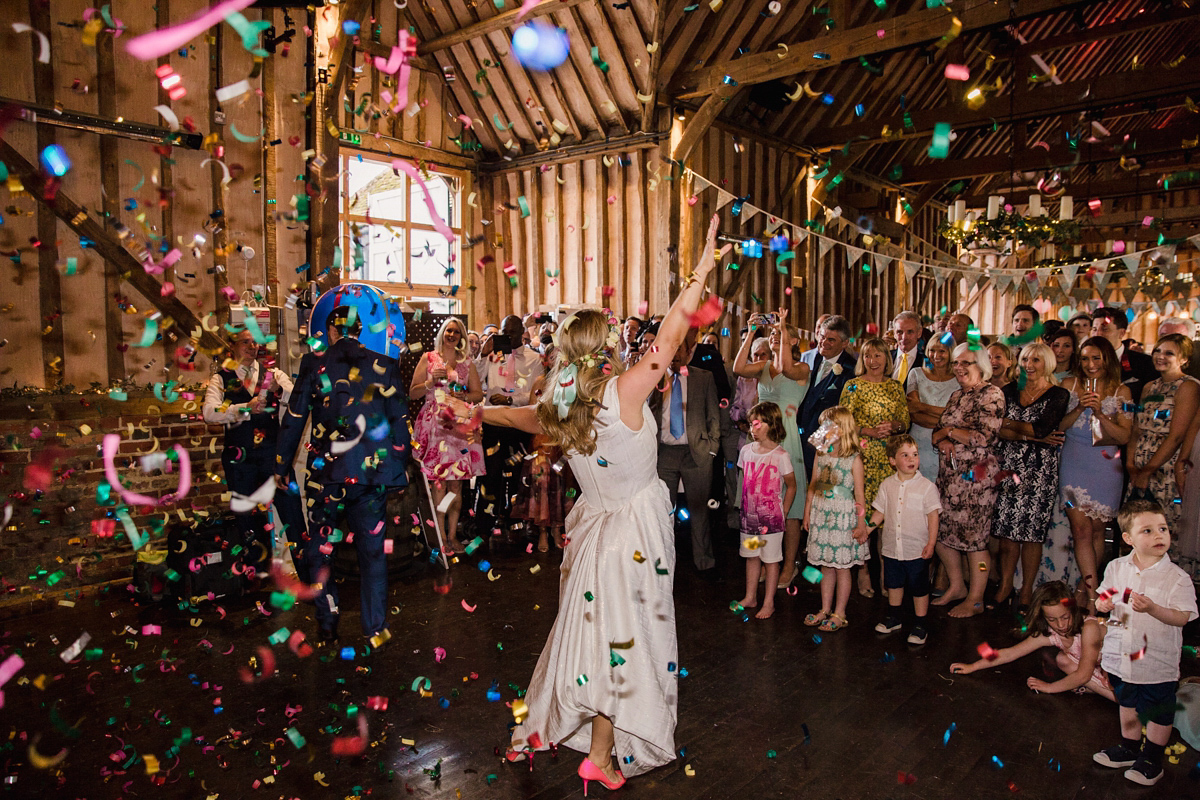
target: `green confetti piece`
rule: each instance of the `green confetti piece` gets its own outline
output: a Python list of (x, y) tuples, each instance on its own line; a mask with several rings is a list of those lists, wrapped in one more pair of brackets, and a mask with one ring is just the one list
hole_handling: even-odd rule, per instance
[(610, 667), (616, 667), (626, 663), (625, 659), (618, 653), (616, 651), (610, 650)]
[(579, 686), (584, 686), (588, 682), (588, 678), (586, 674), (582, 674), (577, 677), (576, 681)]
[(588, 602), (592, 602), (594, 600), (594, 596), (592, 592), (586, 591), (584, 594), (585, 598)]
[(293, 744), (296, 749), (300, 749), (304, 747), (306, 743), (306, 738), (293, 727), (288, 729), (285, 734), (287, 737)]
[(520, 211), (521, 218), (528, 218), (531, 214), (529, 204), (524, 195), (517, 197), (517, 201)]
[[(773, 759), (777, 757), (777, 751), (773, 750), (768, 750), (767, 755), (767, 759)], [(877, 5), (879, 1), (877, 0)]]
[(609, 64), (600, 58), (598, 46), (592, 46), (591, 51), (591, 57), (594, 65), (596, 65), (602, 72), (607, 74), (609, 70)]
[(932, 142), (928, 150), (928, 154), (930, 158), (939, 159), (945, 159), (948, 155), (950, 140), (951, 124), (947, 122), (940, 122), (935, 124), (933, 133)]
[(287, 640), (290, 634), (288, 627), (282, 627), (269, 636), (269, 641), (273, 644), (281, 644)]
[(289, 593), (276, 591), (271, 593), (270, 598), (270, 603), (273, 607), (283, 611), (290, 610), (295, 604), (296, 600), (295, 596)]
[(47, 586), (53, 586), (62, 580), (65, 576), (64, 571), (60, 570), (53, 573), (47, 577), (46, 582)]

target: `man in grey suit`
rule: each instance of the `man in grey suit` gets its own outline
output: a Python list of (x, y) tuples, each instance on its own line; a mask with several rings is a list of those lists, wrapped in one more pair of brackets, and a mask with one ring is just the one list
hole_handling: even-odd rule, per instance
[(658, 474), (674, 497), (681, 478), (684, 486), (686, 512), (690, 522), (694, 565), (703, 575), (714, 575), (715, 563), (709, 529), (709, 500), (714, 454), (720, 449), (720, 420), (718, 396), (711, 372), (697, 368), (689, 370), (685, 367), (692, 355), (690, 347), (683, 343), (675, 353), (665, 377), (667, 384), (666, 391), (653, 393), (649, 402), (659, 425)]

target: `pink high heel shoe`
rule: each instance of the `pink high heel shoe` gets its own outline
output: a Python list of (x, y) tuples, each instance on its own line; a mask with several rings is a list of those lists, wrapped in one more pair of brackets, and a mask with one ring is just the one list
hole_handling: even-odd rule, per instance
[(597, 780), (608, 789), (613, 790), (620, 788), (625, 782), (625, 778), (621, 772), (617, 770), (618, 781), (610, 782), (602, 769), (586, 758), (582, 761), (577, 771), (578, 776), (583, 780), (583, 792), (585, 799), (587, 795), (587, 787), (590, 780)]

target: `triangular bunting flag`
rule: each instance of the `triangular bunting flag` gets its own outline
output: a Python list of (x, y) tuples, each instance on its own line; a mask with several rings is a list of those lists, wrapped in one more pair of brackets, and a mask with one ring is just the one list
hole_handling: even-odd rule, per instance
[(1132, 303), (1134, 297), (1138, 291), (1136, 287), (1130, 286), (1132, 287), (1122, 287), (1121, 292), (1125, 299), (1126, 304)]
[(876, 269), (881, 272), (887, 268), (893, 261), (894, 257), (880, 253), (874, 253), (873, 258)]
[(1009, 272), (1001, 272), (993, 275), (993, 280), (998, 291), (1002, 293), (1008, 292), (1011, 288), (1015, 277)]
[(732, 202), (736, 198), (733, 194), (718, 188), (718, 197), (716, 209), (722, 208)]
[(1041, 276), (1038, 270), (1031, 270), (1026, 273), (1024, 278), (1026, 286), (1031, 298), (1036, 298), (1040, 290), (1041, 280)]
[(852, 269), (856, 268), (865, 250), (864, 248), (855, 247), (847, 244), (845, 245), (848, 268)]
[(1141, 252), (1123, 256), (1120, 259), (1124, 264), (1127, 271), (1132, 275), (1136, 274), (1140, 279), (1140, 270), (1138, 266), (1141, 260)]
[(741, 219), (743, 225), (763, 210), (748, 203), (744, 203), (742, 208)]
[(1060, 278), (1060, 283), (1065, 291), (1070, 291), (1074, 285), (1077, 275), (1081, 265), (1077, 263), (1062, 265), (1062, 275)]
[(824, 258), (829, 251), (836, 242), (828, 237), (820, 236), (818, 240), (819, 257)]
[(936, 288), (939, 289), (944, 285), (950, 271), (943, 268), (935, 267), (930, 267), (933, 274)]
[(793, 227), (793, 235), (792, 242), (793, 246), (803, 243), (808, 237), (810, 233), (807, 229), (798, 227)]
[(1084, 287), (1075, 287), (1070, 293), (1071, 297), (1078, 303), (1082, 303), (1090, 299), (1092, 293), (1091, 289)]
[(911, 283), (914, 277), (921, 269), (921, 263), (904, 260), (902, 264), (905, 276), (906, 282)]
[(1106, 289), (1110, 276), (1108, 269), (1107, 263), (1098, 262), (1094, 262), (1093, 266), (1095, 270), (1092, 275), (1093, 282), (1100, 294), (1103, 295)]

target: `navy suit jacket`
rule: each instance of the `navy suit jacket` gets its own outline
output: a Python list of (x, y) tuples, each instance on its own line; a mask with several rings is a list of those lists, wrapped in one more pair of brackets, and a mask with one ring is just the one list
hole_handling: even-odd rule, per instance
[(840, 376), (831, 369), (823, 381), (816, 382), (824, 359), (819, 353), (814, 354), (809, 381), (809, 387), (797, 416), (797, 421), (802, 441), (807, 449), (807, 437), (818, 428), (820, 415), (825, 409), (838, 405), (843, 387), (853, 376), (858, 359), (847, 350), (843, 350), (836, 363), (842, 367)]
[(1159, 373), (1154, 367), (1152, 357), (1146, 354), (1131, 350), (1127, 347), (1122, 355), (1121, 362), (1122, 382), (1129, 386), (1134, 403), (1140, 402), (1142, 390), (1146, 384), (1160, 377)]
[[(394, 359), (369, 351), (355, 339), (344, 336), (323, 352), (304, 355), (279, 433), (275, 473), (286, 476), (301, 440), (307, 419), (313, 417), (308, 460), (309, 480), (322, 485), (352, 483), (385, 486), (406, 486), (410, 441), (407, 414), (407, 394), (401, 383), (398, 364)], [(334, 445), (359, 437), (361, 416), (363, 433), (357, 443), (344, 452), (334, 453)]]

